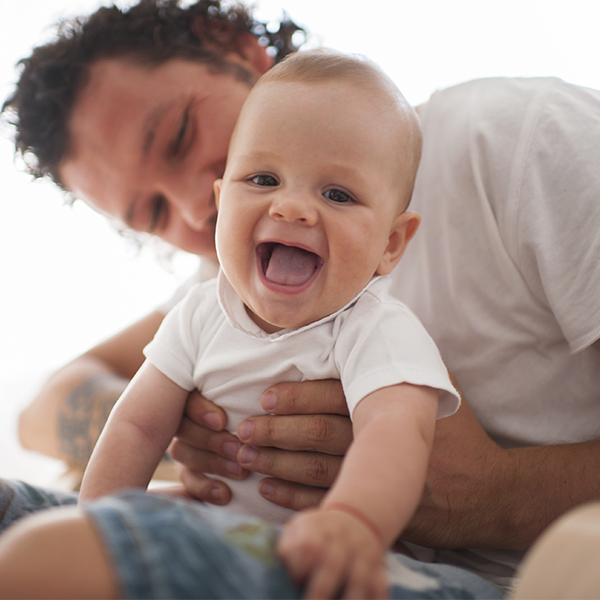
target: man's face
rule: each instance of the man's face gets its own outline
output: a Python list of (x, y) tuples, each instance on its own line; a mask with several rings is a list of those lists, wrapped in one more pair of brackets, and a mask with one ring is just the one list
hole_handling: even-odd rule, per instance
[(214, 256), (214, 229), (216, 217), (212, 182), (223, 175), (229, 141), (241, 107), (250, 90), (248, 84), (237, 80), (233, 75), (211, 72), (205, 64), (176, 59), (151, 68), (120, 60), (102, 60), (92, 65), (89, 81), (77, 100), (69, 124), (70, 152), (60, 169), (62, 180), (72, 192), (100, 212), (135, 230), (153, 233), (176, 247), (197, 255)]
[(386, 119), (369, 105), (368, 97), (357, 92), (356, 87), (342, 82), (307, 84), (285, 82), (265, 85), (258, 89), (245, 107), (231, 147), (224, 179), (217, 184), (219, 215), (217, 226), (217, 251), (222, 268), (248, 308), (250, 316), (267, 331), (306, 325), (332, 313), (350, 301), (368, 282), (378, 270), (387, 247), (392, 226), (401, 209), (396, 144), (391, 144)]

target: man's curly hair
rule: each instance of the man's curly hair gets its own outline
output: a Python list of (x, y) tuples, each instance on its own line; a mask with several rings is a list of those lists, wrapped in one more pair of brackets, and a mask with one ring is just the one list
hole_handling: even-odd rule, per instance
[(239, 52), (240, 34), (253, 34), (278, 61), (298, 48), (293, 34), (304, 31), (285, 16), (277, 29), (255, 20), (243, 4), (213, 0), (200, 0), (189, 6), (182, 7), (180, 0), (140, 0), (138, 4), (125, 10), (114, 6), (101, 8), (91, 15), (66, 21), (58, 25), (56, 39), (49, 43), (35, 48), (31, 56), (18, 62), (20, 77), (15, 90), (2, 107), (2, 115), (14, 128), (15, 153), (22, 157), (28, 171), (34, 178), (47, 177), (66, 190), (58, 172), (59, 165), (68, 152), (67, 124), (77, 96), (88, 80), (90, 66), (99, 59), (124, 58), (152, 66), (177, 57), (202, 62), (217, 72), (229, 72), (241, 79), (248, 79), (248, 72), (224, 59), (226, 53)]

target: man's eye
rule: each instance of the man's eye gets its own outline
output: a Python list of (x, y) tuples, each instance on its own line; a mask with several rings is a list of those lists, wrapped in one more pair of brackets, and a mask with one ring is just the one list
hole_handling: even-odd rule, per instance
[(171, 156), (175, 157), (179, 155), (182, 149), (183, 144), (187, 131), (189, 123), (189, 111), (190, 110), (186, 109), (182, 116), (179, 127), (173, 140), (170, 147)]
[(333, 202), (342, 204), (352, 202), (353, 198), (347, 193), (341, 190), (337, 189), (328, 190), (323, 194), (325, 197)]
[(151, 233), (157, 230), (166, 216), (167, 208), (167, 204), (165, 198), (161, 195), (157, 195), (152, 201), (151, 205), (150, 216), (151, 217), (149, 229)]
[(262, 175), (257, 175), (251, 178), (251, 182), (259, 186), (271, 187), (272, 186), (277, 186), (278, 182), (276, 178), (270, 175), (260, 174)]

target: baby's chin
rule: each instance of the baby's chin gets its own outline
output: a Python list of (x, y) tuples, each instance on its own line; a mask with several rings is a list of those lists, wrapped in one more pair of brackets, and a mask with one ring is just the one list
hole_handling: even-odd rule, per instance
[(289, 330), (300, 329), (306, 326), (326, 318), (335, 311), (315, 312), (314, 314), (306, 315), (301, 319), (291, 317), (287, 318), (279, 316), (275, 316), (262, 311), (255, 312), (246, 306), (246, 310), (251, 319), (264, 331), (269, 334), (278, 332), (284, 330)]

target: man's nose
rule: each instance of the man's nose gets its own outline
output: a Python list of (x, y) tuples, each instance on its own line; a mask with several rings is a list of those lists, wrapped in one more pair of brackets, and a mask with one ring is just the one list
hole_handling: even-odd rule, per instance
[(215, 207), (213, 188), (213, 182), (219, 177), (213, 171), (206, 171), (191, 178), (186, 178), (176, 174), (164, 179), (161, 183), (162, 193), (168, 200), (172, 207), (178, 211), (183, 219), (192, 229), (201, 228), (214, 213)]
[(318, 216), (316, 207), (314, 201), (306, 194), (283, 191), (272, 201), (269, 211), (269, 215), (276, 220), (282, 220), (294, 223), (310, 226), (314, 225), (317, 221)]

